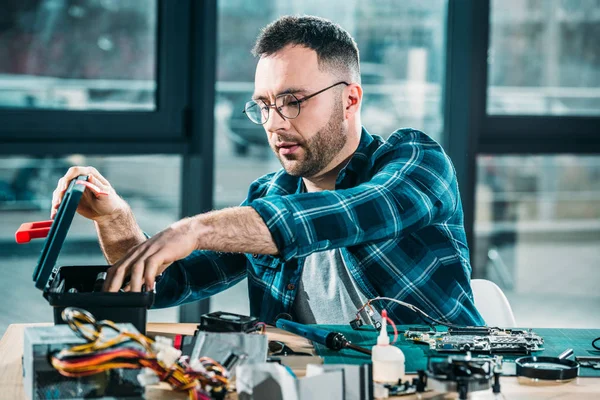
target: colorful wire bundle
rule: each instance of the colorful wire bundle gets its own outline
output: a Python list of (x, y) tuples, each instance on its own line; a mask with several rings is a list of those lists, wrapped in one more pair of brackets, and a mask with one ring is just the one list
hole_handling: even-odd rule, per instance
[[(229, 381), (229, 373), (222, 365), (204, 356), (191, 365), (188, 357), (180, 357), (181, 353), (165, 342), (165, 338), (154, 340), (143, 335), (122, 330), (111, 321), (105, 320), (97, 322), (91, 314), (84, 310), (70, 307), (63, 310), (62, 317), (76, 334), (89, 342), (66, 349), (52, 356), (51, 365), (61, 374), (68, 377), (83, 377), (114, 369), (147, 369), (138, 378), (143, 385), (163, 381), (168, 383), (174, 390), (188, 392), (189, 399), (194, 400), (210, 399), (217, 394), (220, 398), (225, 395)], [(113, 338), (107, 338), (103, 332), (106, 328), (116, 332)]]

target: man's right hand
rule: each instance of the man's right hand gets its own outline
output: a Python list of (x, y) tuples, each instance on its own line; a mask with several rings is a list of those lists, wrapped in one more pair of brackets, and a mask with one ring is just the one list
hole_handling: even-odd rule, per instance
[[(56, 213), (71, 180), (83, 175), (88, 176), (88, 181), (91, 185), (87, 186), (88, 190), (85, 190), (78, 206), (77, 212), (84, 217), (99, 222), (112, 219), (127, 209), (127, 203), (120, 197), (119, 197), (108, 181), (93, 167), (71, 167), (65, 175), (58, 182), (57, 188), (53, 193), (51, 215), (51, 219), (55, 218)], [(106, 193), (109, 195), (100, 195), (101, 191)]]

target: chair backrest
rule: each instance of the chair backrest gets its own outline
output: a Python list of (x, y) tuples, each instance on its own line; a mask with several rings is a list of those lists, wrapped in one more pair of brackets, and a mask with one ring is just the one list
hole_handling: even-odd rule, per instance
[(471, 282), (475, 305), (488, 326), (501, 327), (516, 327), (516, 322), (510, 305), (507, 298), (499, 287), (494, 283), (488, 280), (482, 279), (472, 279)]

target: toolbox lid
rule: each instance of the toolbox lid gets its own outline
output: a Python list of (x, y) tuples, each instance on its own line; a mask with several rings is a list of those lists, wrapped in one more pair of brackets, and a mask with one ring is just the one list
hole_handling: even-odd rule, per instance
[(33, 278), (36, 288), (43, 290), (50, 283), (58, 271), (55, 267), (57, 259), (75, 214), (80, 200), (85, 189), (85, 185), (80, 183), (75, 183), (78, 181), (88, 181), (88, 176), (80, 176), (71, 181), (66, 191), (52, 223), (37, 265), (33, 273)]

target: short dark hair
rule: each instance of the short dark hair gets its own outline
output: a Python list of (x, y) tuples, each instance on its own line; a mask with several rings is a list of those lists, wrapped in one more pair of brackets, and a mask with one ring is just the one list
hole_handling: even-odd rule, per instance
[(269, 56), (289, 45), (299, 45), (316, 51), (320, 68), (328, 69), (342, 76), (349, 75), (354, 80), (360, 83), (359, 50), (354, 40), (349, 33), (338, 25), (326, 19), (314, 16), (284, 16), (263, 28), (252, 51), (253, 56)]

